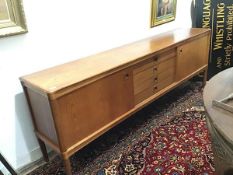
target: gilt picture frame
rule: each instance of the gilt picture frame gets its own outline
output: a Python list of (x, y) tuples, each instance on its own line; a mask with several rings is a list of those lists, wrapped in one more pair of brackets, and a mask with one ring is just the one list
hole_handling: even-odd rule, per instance
[(27, 29), (24, 12), (23, 9), (22, 1), (20, 0), (0, 0), (0, 38), (13, 35), (25, 33), (28, 31)]
[(177, 0), (152, 0), (151, 15), (151, 27), (154, 27), (171, 21), (175, 20), (176, 14), (176, 8)]

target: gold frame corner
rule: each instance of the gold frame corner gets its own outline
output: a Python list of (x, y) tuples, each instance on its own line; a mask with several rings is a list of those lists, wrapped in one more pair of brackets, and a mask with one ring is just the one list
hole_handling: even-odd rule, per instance
[(174, 21), (176, 17), (176, 12), (177, 0), (171, 0), (173, 4), (172, 5), (172, 13), (159, 16), (157, 14), (159, 13), (157, 12), (159, 8), (158, 5), (159, 7), (159, 0), (151, 0), (151, 20), (150, 27), (152, 28), (159, 25), (164, 24), (168, 22)]

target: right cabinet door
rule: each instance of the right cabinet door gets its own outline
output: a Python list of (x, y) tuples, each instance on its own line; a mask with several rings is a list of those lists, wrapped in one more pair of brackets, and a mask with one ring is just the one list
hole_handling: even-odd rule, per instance
[(177, 48), (177, 55), (176, 74), (176, 79), (177, 81), (181, 80), (199, 69), (208, 64), (209, 46), (209, 35), (202, 37), (189, 42), (182, 45)]

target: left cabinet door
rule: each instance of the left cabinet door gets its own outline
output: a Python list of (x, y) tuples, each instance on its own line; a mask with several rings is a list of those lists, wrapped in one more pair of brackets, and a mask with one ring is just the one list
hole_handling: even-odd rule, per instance
[(133, 84), (132, 71), (128, 69), (125, 69), (98, 80), (90, 84), (84, 86), (52, 102), (53, 107), (55, 110), (56, 116), (55, 120), (57, 125), (59, 136), (60, 137), (63, 151), (64, 151), (73, 145), (85, 145), (88, 141), (92, 140), (99, 135), (113, 126), (118, 122), (118, 118), (129, 110), (133, 108), (134, 103), (133, 90)]

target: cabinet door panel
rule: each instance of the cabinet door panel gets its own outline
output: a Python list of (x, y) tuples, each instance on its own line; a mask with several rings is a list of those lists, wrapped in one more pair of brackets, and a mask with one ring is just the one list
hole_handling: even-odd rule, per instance
[(96, 132), (100, 129), (116, 119), (121, 115), (133, 108), (134, 101), (133, 94), (133, 85), (132, 74), (129, 70), (124, 70), (97, 81), (93, 83), (83, 87), (59, 99), (56, 103), (58, 114), (56, 119), (59, 130), (59, 134), (62, 139), (63, 149), (66, 148), (66, 149), (85, 138)]
[(200, 38), (187, 43), (177, 48), (177, 63), (176, 80), (180, 80), (184, 78), (190, 74), (196, 71), (200, 68), (206, 65), (207, 65), (208, 61), (209, 45), (209, 36), (205, 36), (205, 37)]

